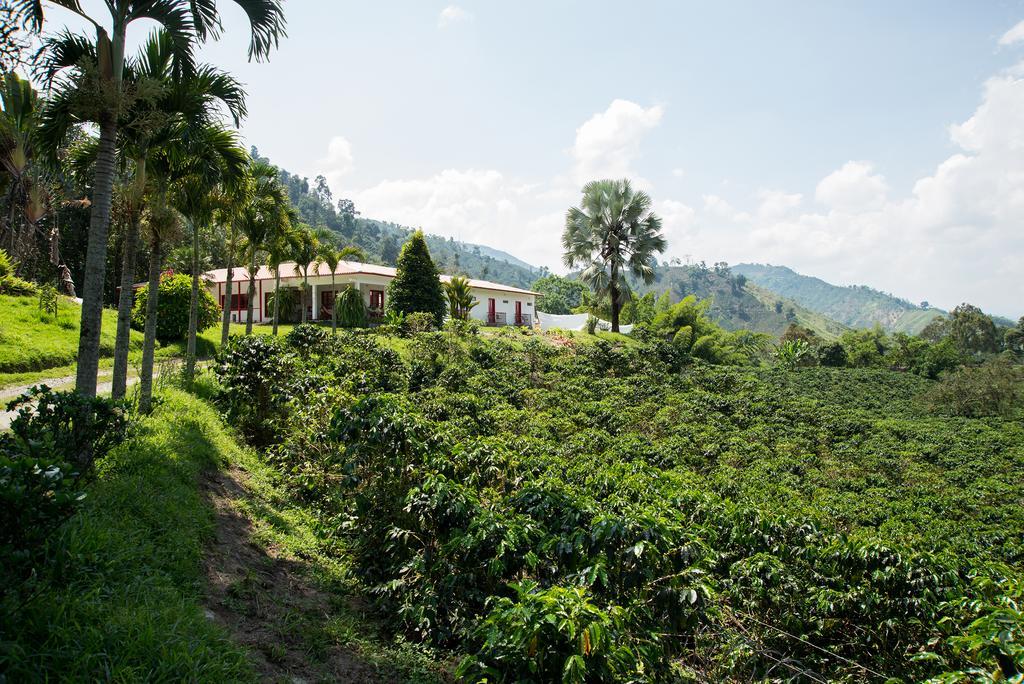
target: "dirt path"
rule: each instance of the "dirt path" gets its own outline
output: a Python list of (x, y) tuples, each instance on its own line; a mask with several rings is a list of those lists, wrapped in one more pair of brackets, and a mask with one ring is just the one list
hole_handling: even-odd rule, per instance
[[(41, 379), (24, 386), (11, 387), (0, 390), (0, 408), (6, 408), (7, 402), (19, 396), (35, 386), (44, 384), (55, 390), (67, 390), (73, 388), (76, 379), (73, 375), (64, 377)], [(0, 410), (0, 433), (10, 428), (11, 421), (17, 417), (17, 412)], [(109, 395), (112, 389), (112, 380), (106, 380), (97, 382), (97, 395)], [(130, 387), (138, 382), (138, 375), (129, 375), (126, 380), (126, 385)], [(158, 376), (158, 372), (154, 369), (154, 379)]]
[(215, 511), (216, 535), (205, 560), (208, 583), (207, 615), (228, 629), (235, 640), (249, 651), (252, 662), (262, 681), (301, 683), (322, 682), (390, 682), (397, 681), (386, 665), (363, 658), (356, 650), (341, 645), (330, 629), (335, 605), (344, 598), (323, 593), (308, 577), (301, 563), (281, 557), (272, 550), (264, 550), (252, 540), (252, 523), (233, 503), (250, 495), (244, 485), (248, 475), (242, 470), (232, 466), (229, 470), (209, 473), (204, 479), (203, 488)]

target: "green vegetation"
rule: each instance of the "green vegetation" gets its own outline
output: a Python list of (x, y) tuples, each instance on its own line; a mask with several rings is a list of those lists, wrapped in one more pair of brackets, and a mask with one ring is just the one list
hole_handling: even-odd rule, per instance
[[(167, 393), (154, 415), (140, 424), (135, 435), (97, 463), (97, 481), (87, 489), (83, 508), (46, 545), (49, 563), (39, 567), (27, 594), (21, 594), (14, 611), (8, 603), (0, 621), (0, 664), (9, 678), (20, 681), (62, 678), (80, 680), (128, 680), (214, 679), (225, 681), (252, 678), (244, 656), (202, 613), (200, 589), (202, 549), (212, 530), (211, 514), (196, 486), (200, 471), (215, 467), (237, 448), (222, 429), (215, 412), (181, 393)], [(5, 582), (5, 600), (13, 600), (11, 582)]]
[[(31, 296), (14, 296), (0, 295), (0, 373), (15, 373), (37, 371), (71, 364), (76, 361), (81, 311), (79, 305), (68, 299), (60, 299), (56, 319), (40, 310), (38, 298)], [(107, 309), (104, 313), (104, 327), (101, 339), (101, 353), (108, 357), (113, 354), (116, 313)], [(132, 337), (132, 349), (141, 349), (141, 336)]]
[(396, 275), (387, 286), (386, 306), (388, 313), (406, 315), (424, 313), (432, 315), (435, 321), (434, 326), (440, 326), (446, 314), (446, 302), (436, 267), (432, 260), (422, 232), (416, 231), (403, 246), (398, 258)]
[(414, 335), (397, 355), (367, 334), (295, 339), (239, 339), (222, 365), (224, 410), (260, 440), (279, 442), (269, 452), (291, 496), (315, 514), (320, 542), (351, 562), (353, 571), (396, 632), (461, 657), (460, 673), (468, 678), (621, 681), (670, 679), (756, 680), (782, 668), (789, 676), (856, 682), (883, 675), (914, 681), (975, 668), (1009, 678), (1024, 665), (1020, 647), (1019, 589), (1024, 558), (1021, 468), (1024, 462), (1021, 404), (1013, 398), (1009, 417), (972, 418), (929, 414), (924, 398), (937, 384), (921, 375), (881, 369), (728, 367), (708, 365), (662, 337), (625, 346), (548, 335), (467, 335), (440, 332)]
[(864, 286), (839, 287), (816, 278), (799, 274), (786, 267), (756, 264), (740, 264), (732, 267), (733, 272), (745, 276), (754, 283), (783, 297), (788, 298), (811, 310), (815, 311), (846, 326), (857, 328), (870, 328), (878, 324), (887, 332), (903, 332), (916, 335), (933, 319), (943, 314), (940, 310), (927, 306), (919, 306), (889, 294)]
[[(183, 274), (164, 275), (160, 278), (156, 331), (156, 339), (165, 344), (169, 342), (185, 340), (189, 326), (190, 304), (192, 291), (191, 277)], [(202, 286), (198, 299), (198, 308), (197, 331), (201, 332), (214, 326), (220, 320), (220, 309), (207, 289)], [(144, 327), (148, 300), (148, 290), (142, 287), (136, 295), (132, 315), (132, 325), (137, 331)]]
[(578, 277), (591, 288), (596, 301), (609, 303), (611, 332), (620, 332), (620, 313), (624, 304), (630, 299), (630, 277), (650, 286), (655, 279), (656, 255), (665, 251), (667, 244), (661, 232), (661, 219), (652, 210), (653, 202), (647, 193), (634, 190), (628, 179), (592, 181), (584, 186), (581, 206), (569, 208), (562, 237), (563, 261), (568, 268), (583, 268)]

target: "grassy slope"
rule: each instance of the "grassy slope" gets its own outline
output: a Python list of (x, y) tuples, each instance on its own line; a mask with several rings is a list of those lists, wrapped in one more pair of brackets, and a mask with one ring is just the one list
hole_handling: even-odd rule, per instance
[(944, 313), (937, 309), (922, 309), (904, 300), (868, 287), (840, 287), (816, 278), (799, 274), (785, 267), (756, 264), (740, 264), (733, 267), (733, 271), (744, 275), (759, 286), (793, 300), (806, 307), (851, 327), (868, 329), (878, 323), (889, 332), (905, 332), (915, 335), (933, 318)]
[[(656, 268), (656, 281), (649, 285), (639, 282), (633, 284), (638, 294), (654, 292), (656, 296), (667, 290), (674, 302), (692, 294), (702, 300), (711, 299), (710, 317), (727, 330), (743, 329), (766, 333), (778, 338), (793, 321), (813, 330), (826, 339), (836, 339), (846, 328), (823, 315), (777, 295), (751, 286), (739, 288), (731, 276), (717, 273), (713, 270), (702, 272), (695, 266), (664, 266)], [(781, 313), (775, 311), (775, 301), (781, 299), (785, 306)], [(796, 320), (791, 320), (786, 314), (792, 307)]]
[[(80, 307), (71, 300), (62, 299), (58, 311), (57, 321), (40, 314), (37, 298), (0, 295), (0, 373), (35, 371), (71, 364), (76, 359), (79, 336)], [(116, 325), (116, 311), (104, 309), (101, 339), (101, 354), (110, 357), (113, 353)], [(141, 349), (142, 337), (139, 333), (132, 333), (132, 349)]]
[[(20, 386), (47, 379), (74, 376), (79, 334), (80, 307), (71, 300), (62, 300), (56, 323), (51, 317), (40, 315), (36, 297), (16, 297), (0, 295), (0, 388)], [(116, 311), (107, 309), (103, 313), (103, 325), (101, 335), (101, 352), (105, 358), (100, 365), (100, 381), (107, 379), (111, 366), (116, 327)], [(201, 357), (212, 355), (220, 345), (220, 325), (200, 332), (198, 340), (198, 352)], [(173, 342), (156, 349), (156, 359), (184, 357), (185, 342)], [(136, 367), (141, 361), (142, 333), (133, 330), (131, 334), (131, 348), (130, 365)], [(231, 324), (230, 335), (244, 334), (245, 324)], [(271, 326), (257, 325), (253, 330), (258, 334), (271, 334)], [(286, 334), (294, 326), (282, 324), (279, 333)]]
[(31, 603), (5, 639), (2, 671), (6, 668), (11, 681), (63, 680), (152, 681), (236, 681), (254, 678), (242, 652), (202, 614), (201, 599), (203, 545), (212, 533), (212, 517), (196, 485), (202, 470), (216, 467), (237, 449), (219, 423), (216, 412), (183, 393), (163, 394), (163, 403), (137, 434), (100, 463), (98, 480), (89, 490), (86, 508), (65, 527), (62, 539), (68, 544), (68, 562), (56, 567), (43, 580), (40, 595)]
[[(325, 553), (315, 534), (313, 516), (292, 504), (275, 482), (273, 471), (252, 451), (240, 446), (221, 422), (216, 410), (197, 397), (177, 390), (166, 390), (153, 416), (143, 422), (139, 433), (100, 462), (97, 482), (89, 488), (86, 507), (62, 530), (70, 561), (52, 567), (41, 583), (39, 594), (19, 617), (0, 621), (0, 670), (12, 681), (255, 681), (259, 678), (244, 650), (208, 618), (204, 608), (204, 550), (214, 536), (214, 517), (199, 484), (203, 472), (232, 466), (246, 472), (247, 497), (236, 503), (253, 525), (252, 542), (288, 562), (300, 564), (311, 581), (341, 596), (353, 590), (347, 567)], [(265, 622), (267, 632), (294, 641), (311, 662), (329, 646), (339, 646), (358, 654), (362, 667), (386, 681), (436, 682), (443, 678), (444, 668), (410, 647), (385, 642), (377, 625), (346, 605), (318, 605), (307, 614), (288, 613), (282, 623)]]

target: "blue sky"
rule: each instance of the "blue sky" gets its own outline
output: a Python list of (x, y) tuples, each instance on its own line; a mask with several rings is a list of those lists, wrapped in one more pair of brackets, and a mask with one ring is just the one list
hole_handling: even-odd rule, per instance
[(317, 2), (291, 0), (285, 4), (290, 34), (267, 65), (246, 63), (243, 15), (226, 1), (227, 31), (222, 41), (204, 48), (203, 58), (235, 73), (248, 85), (250, 114), (242, 129), (247, 140), (280, 165), (311, 177), (325, 173), (336, 196), (351, 197), (365, 214), (504, 249), (536, 264), (560, 268), (559, 236), (566, 208), (577, 200), (581, 184), (592, 177), (630, 176), (653, 196), (670, 242), (668, 257), (778, 263), (839, 283), (862, 283), (949, 308), (966, 299), (1003, 315), (1022, 315), (1024, 256), (1024, 27), (1024, 2), (515, 2)]

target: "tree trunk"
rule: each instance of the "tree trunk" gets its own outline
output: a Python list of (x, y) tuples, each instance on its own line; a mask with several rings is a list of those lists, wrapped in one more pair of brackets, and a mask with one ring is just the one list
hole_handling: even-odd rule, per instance
[(304, 273), (302, 293), (301, 300), (301, 319), (302, 323), (307, 323), (307, 308), (305, 302), (308, 286), (307, 277)]
[(617, 283), (617, 268), (613, 265), (611, 275), (610, 295), (611, 297), (611, 328), (612, 332), (619, 333), (619, 328), (620, 301), (619, 290)]
[(335, 275), (332, 269), (332, 281), (331, 279), (332, 287), (332, 334), (336, 336), (337, 328), (338, 306), (338, 299), (335, 284)]
[(200, 263), (199, 254), (199, 226), (193, 223), (192, 260), (192, 276), (189, 319), (186, 352), (186, 382), (191, 383), (195, 375), (198, 314), (199, 284), (199, 267)]
[(280, 276), (279, 272), (280, 266), (279, 264), (275, 271), (275, 283), (274, 300), (273, 323), (273, 335), (277, 336), (278, 334), (280, 297)]
[(247, 308), (246, 335), (251, 335), (253, 324), (253, 300), (255, 296), (256, 288), (255, 284), (256, 266), (256, 255), (254, 249), (250, 266), (249, 281), (247, 301)]
[(112, 380), (112, 398), (116, 400), (124, 398), (126, 393), (128, 360), (130, 344), (130, 325), (134, 294), (134, 279), (139, 229), (139, 217), (137, 212), (133, 211), (125, 237), (119, 300)]
[(114, 173), (117, 127), (116, 116), (111, 112), (101, 126), (94, 176), (92, 202), (84, 278), (76, 379), (76, 391), (87, 397), (95, 397), (96, 393), (98, 367), (100, 356), (100, 344), (107, 249), (107, 236), (109, 223)]
[(227, 279), (225, 285), (225, 296), (224, 303), (222, 307), (222, 320), (221, 343), (222, 348), (227, 344), (229, 335), (231, 310), (232, 310), (232, 292), (233, 268), (234, 246), (234, 231), (230, 231), (228, 254)]
[(158, 236), (154, 238), (151, 250), (149, 266), (149, 277), (147, 299), (147, 309), (145, 325), (142, 365), (140, 373), (140, 391), (139, 408), (141, 413), (148, 413), (151, 409), (157, 318), (157, 312), (161, 266), (161, 240)]

